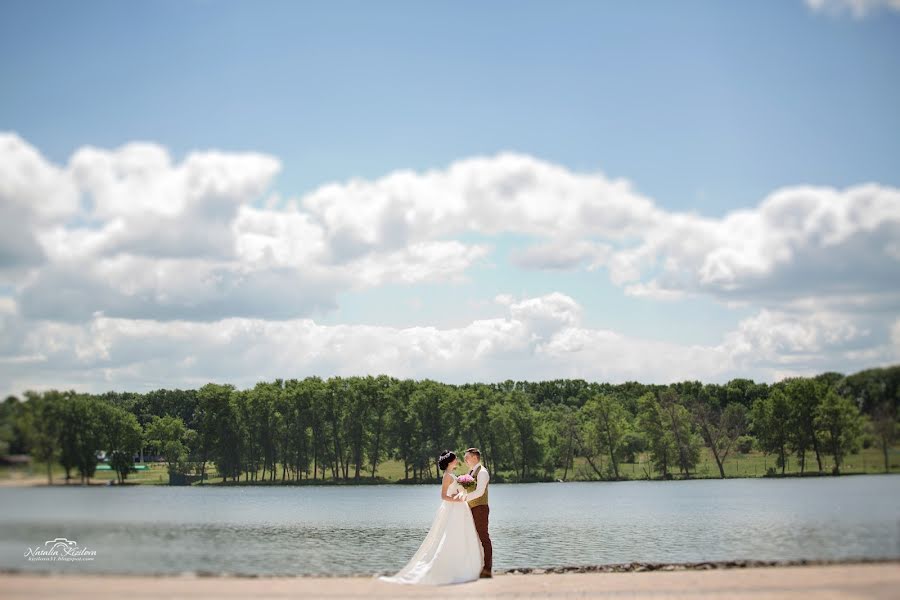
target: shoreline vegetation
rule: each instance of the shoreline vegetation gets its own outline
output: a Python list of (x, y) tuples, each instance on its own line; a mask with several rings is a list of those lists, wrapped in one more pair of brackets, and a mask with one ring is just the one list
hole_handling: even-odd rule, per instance
[[(73, 479), (67, 482), (63, 477), (55, 477), (50, 484), (40, 468), (0, 467), (0, 487), (129, 487), (151, 485), (169, 485), (166, 464), (149, 464), (150, 469), (144, 477), (138, 478), (131, 477), (123, 482), (116, 481), (114, 474), (98, 472), (88, 483)], [(212, 488), (233, 487), (329, 487), (399, 485), (420, 486), (441, 484), (439, 479), (397, 480), (378, 477), (374, 479), (346, 480), (253, 480), (225, 481), (218, 479), (207, 480), (201, 485)], [(723, 480), (717, 475), (694, 474), (691, 478), (633, 478), (623, 477), (619, 479), (570, 479), (566, 481), (558, 479), (536, 479), (524, 481), (494, 481), (493, 485), (533, 483), (547, 484), (564, 483), (591, 483), (602, 482), (606, 483)], [(834, 473), (809, 471), (803, 473), (795, 472), (760, 474), (728, 474), (724, 479), (781, 479), (834, 477)], [(900, 469), (895, 467), (889, 472), (873, 468), (870, 462), (868, 470), (845, 470), (839, 476), (870, 475), (900, 475)], [(201, 486), (200, 481), (194, 481), (189, 486)], [(900, 448), (894, 447), (891, 452), (900, 453)]]
[(198, 389), (92, 394), (54, 390), (8, 397), (0, 406), (0, 458), (11, 465), (0, 468), (0, 485), (18, 485), (43, 475), (47, 482), (195, 485), (334, 485), (396, 483), (434, 483), (439, 475), (435, 459), (442, 448), (479, 447), (494, 482), (677, 480), (708, 478), (781, 477), (900, 472), (898, 409), (900, 402), (900, 365), (848, 374), (830, 373), (767, 384), (739, 378), (721, 385), (690, 381), (664, 385), (595, 383), (578, 380), (451, 385), (429, 380), (401, 380), (385, 376), (279, 379), (244, 390), (213, 382)]

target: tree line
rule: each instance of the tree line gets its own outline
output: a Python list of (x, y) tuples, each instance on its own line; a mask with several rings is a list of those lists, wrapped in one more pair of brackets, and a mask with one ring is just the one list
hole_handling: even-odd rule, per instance
[(451, 385), (429, 380), (401, 380), (386, 376), (280, 379), (240, 391), (231, 385), (210, 383), (196, 390), (162, 389), (144, 393), (85, 394), (68, 391), (25, 392), (23, 400), (11, 395), (0, 406), (0, 454), (24, 453), (47, 465), (48, 479), (52, 479), (52, 464), (60, 464), (69, 478), (91, 479), (103, 453), (122, 483), (143, 453), (166, 462), (172, 482), (206, 478), (213, 473), (224, 482), (377, 481), (379, 465), (390, 459), (403, 466), (403, 482), (432, 481), (439, 475), (435, 460), (442, 448), (480, 447), (487, 467), (501, 480), (514, 481), (583, 478), (615, 480), (625, 478), (621, 466), (645, 456), (643, 477), (665, 479), (694, 477), (702, 449), (707, 448), (723, 478), (728, 457), (754, 448), (772, 457), (783, 475), (791, 460), (801, 471), (839, 474), (846, 458), (865, 443), (877, 445), (883, 453), (885, 471), (890, 471), (890, 453), (897, 437), (900, 396), (900, 365), (848, 375), (828, 372), (813, 378), (790, 378), (770, 385), (740, 378), (721, 385), (694, 381), (663, 385), (593, 383), (580, 380)]

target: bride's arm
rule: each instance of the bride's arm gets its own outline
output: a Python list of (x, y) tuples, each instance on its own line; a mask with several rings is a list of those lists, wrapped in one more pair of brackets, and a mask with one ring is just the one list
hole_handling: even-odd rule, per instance
[(449, 473), (445, 473), (443, 478), (441, 494), (442, 500), (453, 502), (457, 502), (462, 501), (454, 496), (448, 496), (447, 492), (450, 484), (453, 482), (453, 477)]

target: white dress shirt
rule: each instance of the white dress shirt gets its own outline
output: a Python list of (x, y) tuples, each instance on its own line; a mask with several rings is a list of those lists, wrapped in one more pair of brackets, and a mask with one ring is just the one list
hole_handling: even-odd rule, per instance
[(465, 500), (468, 501), (474, 500), (480, 497), (484, 494), (488, 484), (490, 476), (485, 467), (480, 462), (471, 469), (470, 473), (480, 466), (481, 466), (476, 479), (476, 489), (472, 492), (465, 495)]

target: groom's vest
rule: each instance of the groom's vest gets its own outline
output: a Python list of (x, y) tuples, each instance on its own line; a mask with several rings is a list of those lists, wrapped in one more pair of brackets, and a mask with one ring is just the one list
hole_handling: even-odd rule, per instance
[[(489, 482), (484, 490), (484, 494), (478, 498), (475, 499), (468, 502), (469, 506), (472, 507), (483, 505), (488, 505), (488, 492)], [(477, 481), (478, 472), (481, 470), (482, 466), (479, 464), (472, 472), (473, 478)]]

